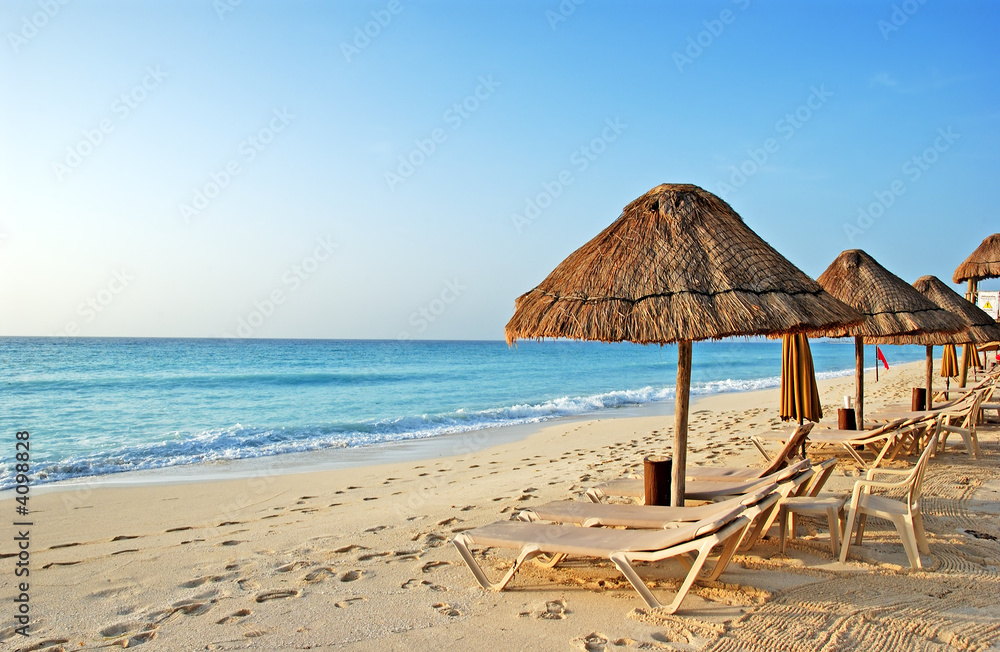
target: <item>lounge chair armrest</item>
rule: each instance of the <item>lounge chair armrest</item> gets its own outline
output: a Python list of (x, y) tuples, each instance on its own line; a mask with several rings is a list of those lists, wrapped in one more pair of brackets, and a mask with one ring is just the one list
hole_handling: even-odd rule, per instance
[[(906, 487), (909, 483), (908, 479), (897, 482), (890, 482), (870, 480), (857, 480), (855, 484), (855, 492), (860, 488), (877, 488), (890, 489)], [(906, 475), (910, 475), (908, 471)]]
[(881, 474), (900, 476), (908, 476), (912, 471), (912, 469), (894, 469), (874, 468), (868, 470), (866, 476), (866, 481), (874, 481), (876, 475)]

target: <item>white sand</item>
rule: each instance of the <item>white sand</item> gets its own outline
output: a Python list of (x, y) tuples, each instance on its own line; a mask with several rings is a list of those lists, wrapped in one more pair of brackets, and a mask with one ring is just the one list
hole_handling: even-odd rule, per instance
[[(650, 611), (610, 563), (571, 562), (552, 570), (528, 564), (504, 593), (481, 591), (449, 541), (457, 531), (509, 517), (520, 506), (576, 496), (589, 485), (640, 468), (644, 453), (669, 451), (671, 418), (659, 415), (550, 422), (526, 439), (481, 450), (482, 433), (453, 439), (456, 454), (427, 460), (308, 473), (269, 475), (215, 482), (50, 492), (32, 496), (31, 637), (27, 640), (12, 631), (13, 602), (8, 598), (0, 645), (5, 649), (85, 649), (143, 645), (143, 650), (260, 649), (635, 649), (986, 649), (1000, 641), (1000, 543), (1000, 482), (997, 425), (981, 427), (982, 460), (956, 451), (933, 460), (927, 477), (924, 507), (931, 548), (924, 571), (910, 572), (900, 541), (888, 523), (870, 519), (865, 543), (844, 566), (832, 560), (824, 521), (805, 519), (802, 537), (781, 557), (772, 537), (736, 559), (719, 583), (694, 589), (675, 617)], [(777, 426), (778, 391), (708, 396), (692, 406), (689, 460), (694, 464), (763, 465), (747, 436)], [(881, 404), (908, 401), (910, 387), (920, 386), (923, 362), (891, 368), (876, 386), (869, 377), (869, 415)], [(844, 394), (853, 394), (853, 378), (821, 381), (823, 403), (830, 419)], [(15, 595), (12, 534), (3, 538), (2, 595)], [(643, 570), (668, 597), (679, 567), (669, 563)], [(843, 455), (828, 489), (849, 491), (858, 469)], [(492, 551), (486, 561), (496, 572), (514, 556), (506, 551)], [(14, 503), (6, 498), (0, 508), (13, 521)]]

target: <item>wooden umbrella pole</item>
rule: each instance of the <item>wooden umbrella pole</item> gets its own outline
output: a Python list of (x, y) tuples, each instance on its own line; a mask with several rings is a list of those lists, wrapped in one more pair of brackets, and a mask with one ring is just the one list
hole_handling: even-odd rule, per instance
[[(962, 358), (960, 368), (960, 386), (964, 388), (967, 383), (967, 372), (968, 368), (970, 351), (971, 345), (965, 344), (963, 348)], [(966, 299), (975, 305), (978, 289), (978, 279), (969, 279), (967, 287)]]
[(927, 396), (926, 401), (926, 409), (932, 409), (932, 396), (933, 374), (933, 345), (926, 345), (926, 392)]
[(863, 412), (864, 378), (864, 345), (862, 336), (855, 336), (856, 372), (856, 394), (855, 401), (856, 423), (856, 427), (859, 431), (864, 429)]
[(688, 418), (692, 357), (692, 342), (688, 340), (678, 341), (678, 353), (675, 412), (673, 458), (671, 484), (671, 505), (678, 506), (684, 506)]

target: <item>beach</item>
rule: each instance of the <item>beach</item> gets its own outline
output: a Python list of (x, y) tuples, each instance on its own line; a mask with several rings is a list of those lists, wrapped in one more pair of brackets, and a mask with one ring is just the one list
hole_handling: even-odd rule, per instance
[[(93, 487), (56, 485), (31, 497), (31, 638), (23, 639), (10, 626), (0, 629), (5, 649), (96, 649), (143, 646), (143, 650), (302, 649), (674, 649), (678, 650), (859, 649), (987, 650), (1000, 644), (1000, 543), (1000, 478), (997, 424), (980, 427), (981, 458), (975, 461), (958, 448), (931, 461), (925, 482), (924, 512), (931, 552), (922, 571), (911, 571), (898, 536), (888, 522), (870, 518), (864, 544), (842, 565), (832, 558), (825, 521), (802, 519), (799, 536), (781, 556), (773, 536), (736, 558), (718, 582), (694, 588), (675, 616), (649, 610), (610, 561), (571, 560), (552, 570), (527, 564), (503, 593), (482, 591), (449, 541), (462, 530), (509, 518), (520, 507), (579, 496), (588, 486), (641, 469), (643, 455), (670, 451), (672, 421), (657, 405), (619, 419), (613, 411), (540, 423), (524, 438), (489, 446), (481, 431), (458, 434), (432, 458), (300, 473), (263, 463), (256, 473), (234, 480)], [(748, 435), (778, 427), (778, 389), (704, 396), (692, 404), (689, 465), (763, 466)], [(868, 373), (866, 413), (909, 399), (910, 388), (922, 385), (923, 363), (907, 363), (882, 372), (879, 383)], [(835, 419), (844, 395), (853, 395), (853, 377), (820, 380), (825, 420)], [(843, 455), (826, 489), (848, 493), (859, 473), (858, 466)], [(668, 597), (680, 576), (677, 564), (667, 562), (643, 570)], [(514, 560), (508, 551), (491, 550), (484, 561), (496, 576)], [(16, 594), (14, 573), (3, 573), (0, 582), (4, 595)], [(13, 565), (11, 537), (5, 537), (4, 562)], [(13, 497), (0, 501), (3, 513), (14, 514)]]

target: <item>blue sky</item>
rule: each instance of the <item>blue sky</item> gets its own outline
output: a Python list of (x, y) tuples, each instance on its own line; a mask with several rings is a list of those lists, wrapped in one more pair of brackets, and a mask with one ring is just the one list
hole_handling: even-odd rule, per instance
[(692, 182), (723, 196), (755, 231), (814, 278), (844, 249), (861, 247), (908, 282), (929, 273), (949, 282), (955, 267), (998, 225), (996, 180), (1000, 175), (1000, 18), (988, 2), (597, 2), (265, 2), (261, 0), (187, 0), (175, 2), (6, 1), (0, 9), (0, 303), (0, 335), (373, 338), (500, 338), (517, 296), (537, 284), (558, 262), (616, 218), (625, 204), (661, 182)]

